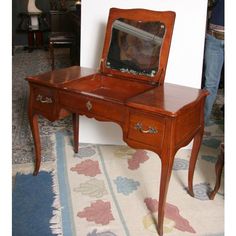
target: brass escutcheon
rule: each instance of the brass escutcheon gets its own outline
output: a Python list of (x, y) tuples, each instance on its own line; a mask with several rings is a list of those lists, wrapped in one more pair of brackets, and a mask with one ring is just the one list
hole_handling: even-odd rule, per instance
[(92, 103), (89, 101), (87, 101), (86, 106), (89, 112), (92, 108)]

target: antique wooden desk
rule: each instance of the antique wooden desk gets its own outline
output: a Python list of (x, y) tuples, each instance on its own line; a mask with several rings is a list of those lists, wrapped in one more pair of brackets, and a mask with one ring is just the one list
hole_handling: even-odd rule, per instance
[[(207, 92), (203, 90), (165, 83), (164, 78), (175, 16), (174, 12), (157, 12), (140, 9), (127, 10), (111, 9), (108, 21), (104, 47), (99, 71), (75, 66), (27, 78), (30, 87), (29, 108), (29, 119), (34, 139), (36, 156), (34, 175), (37, 175), (40, 167), (41, 155), (40, 138), (38, 126), (38, 114), (42, 115), (51, 121), (63, 118), (69, 114), (73, 114), (74, 146), (74, 151), (78, 152), (79, 115), (83, 115), (103, 121), (111, 121), (119, 124), (123, 132), (123, 139), (130, 146), (134, 148), (151, 150), (158, 154), (162, 163), (159, 198), (157, 232), (163, 236), (163, 223), (166, 199), (175, 153), (194, 139), (189, 168), (188, 185), (190, 194), (194, 196), (192, 183), (195, 165), (202, 138), (204, 126), (203, 109)], [(119, 46), (119, 52), (115, 47), (117, 42)], [(152, 39), (145, 39), (151, 35)], [(154, 36), (153, 32), (158, 32)]]

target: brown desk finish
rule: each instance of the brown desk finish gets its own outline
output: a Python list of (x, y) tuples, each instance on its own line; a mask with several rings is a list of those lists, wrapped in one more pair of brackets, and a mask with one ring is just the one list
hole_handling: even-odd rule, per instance
[[(205, 99), (207, 92), (203, 90), (165, 83), (163, 86), (155, 87), (151, 85), (141, 84), (132, 85), (136, 89), (130, 89), (131, 83), (130, 81), (110, 77), (98, 74), (96, 70), (74, 66), (72, 67), (58, 70), (40, 75), (27, 78), (30, 87), (29, 108), (28, 112), (35, 145), (35, 168), (34, 175), (38, 174), (40, 168), (41, 156), (41, 151), (40, 138), (38, 124), (38, 114), (42, 115), (52, 121), (60, 119), (70, 114), (73, 114), (74, 146), (75, 152), (78, 152), (78, 147), (79, 115), (83, 115), (103, 121), (112, 121), (118, 123), (122, 129), (124, 141), (130, 146), (134, 148), (151, 150), (158, 154), (161, 159), (162, 164), (160, 186), (158, 221), (157, 227), (159, 235), (163, 235), (163, 229), (164, 209), (169, 182), (175, 154), (180, 148), (186, 145), (193, 139), (194, 139), (190, 161), (188, 182), (189, 192), (193, 197), (193, 179), (194, 169), (202, 138), (204, 126), (203, 111)], [(122, 83), (124, 89), (131, 92), (123, 93), (114, 93), (113, 88)], [(95, 86), (91, 88), (91, 81), (97, 81)]]
[(163, 236), (163, 224), (166, 199), (175, 154), (182, 147), (186, 145), (193, 139), (193, 146), (190, 160), (188, 180), (189, 193), (193, 196), (193, 185), (192, 185), (194, 170), (202, 138), (204, 127), (204, 104), (207, 92), (203, 90), (165, 83), (164, 81), (175, 18), (175, 13), (171, 11), (160, 12), (142, 9), (123, 9), (111, 8), (109, 14), (100, 67), (99, 71), (83, 68), (76, 66), (26, 78), (30, 86), (29, 111), (29, 119), (34, 139), (36, 157), (34, 174), (37, 175), (40, 167), (41, 157), (41, 151), (37, 117), (40, 114), (52, 121), (62, 118), (73, 113), (74, 149), (78, 153), (79, 133), (79, 115), (85, 115), (90, 118), (94, 118), (101, 121), (111, 121), (119, 124), (123, 132), (123, 140), (130, 146), (137, 149), (146, 149), (156, 152), (161, 160), (161, 174), (159, 198), (157, 232)]

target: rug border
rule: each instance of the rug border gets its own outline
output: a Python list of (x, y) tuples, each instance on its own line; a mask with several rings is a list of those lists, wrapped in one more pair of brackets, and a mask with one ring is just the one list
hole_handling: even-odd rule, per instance
[(71, 200), (71, 196), (69, 186), (68, 178), (66, 177), (67, 175), (67, 168), (66, 163), (64, 159), (65, 154), (64, 141), (64, 135), (66, 135), (65, 131), (60, 130), (56, 132), (56, 148), (57, 158), (56, 162), (57, 166), (58, 185), (60, 197), (61, 205), (61, 209), (62, 227), (63, 235), (76, 235), (75, 232), (75, 227), (73, 217), (73, 210)]

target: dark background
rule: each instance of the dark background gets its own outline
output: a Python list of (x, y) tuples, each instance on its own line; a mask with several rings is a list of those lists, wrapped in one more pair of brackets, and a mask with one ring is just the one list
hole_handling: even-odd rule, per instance
[[(19, 32), (17, 32), (17, 26), (19, 25), (20, 21), (19, 13), (26, 12), (27, 12), (27, 10), (28, 0), (12, 0), (12, 42), (13, 46), (16, 46), (21, 45), (26, 46), (28, 42), (27, 41), (27, 33)], [(35, 0), (37, 1), (35, 3), (37, 7), (44, 12), (49, 12), (50, 10), (50, 0)]]

